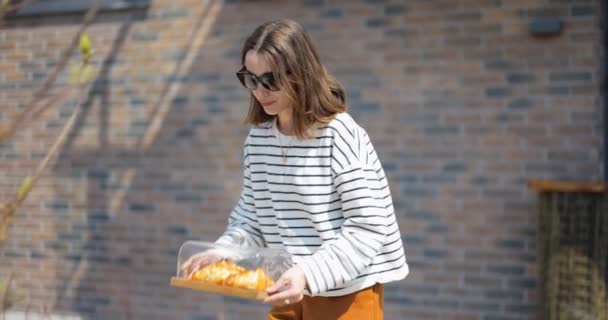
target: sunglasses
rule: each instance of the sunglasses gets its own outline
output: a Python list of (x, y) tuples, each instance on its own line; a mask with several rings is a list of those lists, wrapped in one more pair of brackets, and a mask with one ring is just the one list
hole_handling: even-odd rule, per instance
[(256, 90), (260, 83), (264, 89), (271, 91), (278, 91), (279, 89), (276, 83), (276, 81), (272, 72), (268, 72), (261, 75), (257, 76), (250, 72), (244, 67), (236, 73), (236, 75), (241, 83), (244, 87), (250, 90)]

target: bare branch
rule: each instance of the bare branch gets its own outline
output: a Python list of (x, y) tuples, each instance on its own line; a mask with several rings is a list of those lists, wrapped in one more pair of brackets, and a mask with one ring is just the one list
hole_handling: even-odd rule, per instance
[(71, 42), (67, 49), (59, 61), (52, 73), (48, 75), (43, 84), (33, 95), (32, 99), (27, 104), (25, 108), (13, 119), (10, 122), (0, 126), (0, 143), (12, 137), (21, 124), (39, 114), (33, 111), (38, 103), (47, 95), (52, 87), (61, 71), (62, 71), (73, 54), (74, 50), (79, 43), (81, 34), (89, 27), (97, 15), (102, 4), (102, 0), (96, 0), (95, 2), (85, 15), (82, 25), (73, 37)]
[[(13, 135), (21, 123), (39, 115), (46, 109), (53, 105), (70, 97), (74, 86), (69, 86), (63, 90), (61, 95), (57, 95), (49, 100), (45, 105), (37, 106), (44, 96), (51, 88), (61, 70), (63, 70), (74, 49), (80, 42), (81, 36), (86, 29), (92, 22), (101, 6), (102, 0), (96, 0), (94, 4), (86, 13), (83, 24), (72, 40), (72, 43), (53, 73), (47, 79), (44, 86), (34, 94), (33, 99), (25, 110), (17, 116), (17, 118), (7, 124), (0, 127), (0, 142), (5, 139)], [(40, 178), (42, 173), (67, 139), (75, 124), (82, 107), (85, 89), (89, 87), (90, 81), (86, 85), (78, 84), (77, 98), (74, 110), (70, 118), (64, 127), (61, 133), (36, 169), (32, 176), (27, 176), (20, 186), (19, 190), (14, 196), (11, 202), (4, 204), (0, 203), (0, 245), (8, 238), (8, 228), (14, 217), (17, 210), (35, 184)]]

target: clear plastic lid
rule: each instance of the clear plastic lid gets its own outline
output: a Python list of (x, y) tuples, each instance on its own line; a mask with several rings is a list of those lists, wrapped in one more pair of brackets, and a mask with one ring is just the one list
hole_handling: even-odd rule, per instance
[(281, 275), (293, 265), (292, 256), (283, 250), (263, 248), (250, 248), (198, 241), (187, 241), (180, 248), (178, 256), (176, 275), (171, 284), (175, 286), (239, 296), (246, 298), (264, 299), (266, 289), (279, 279)]

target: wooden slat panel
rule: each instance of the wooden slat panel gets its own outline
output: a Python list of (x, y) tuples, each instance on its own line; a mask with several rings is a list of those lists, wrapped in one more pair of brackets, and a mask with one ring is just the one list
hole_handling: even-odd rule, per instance
[(539, 180), (533, 180), (528, 183), (529, 188), (541, 192), (548, 192), (552, 191), (557, 192), (582, 192), (601, 193), (608, 192), (608, 184), (604, 183), (596, 182), (571, 182), (561, 181)]

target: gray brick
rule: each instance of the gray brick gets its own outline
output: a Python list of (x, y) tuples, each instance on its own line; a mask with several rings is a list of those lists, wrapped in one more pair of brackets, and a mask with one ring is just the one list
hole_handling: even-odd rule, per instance
[[(451, 100), (449, 96), (444, 98), (440, 99), (433, 98), (424, 100), (423, 106), (427, 109), (447, 109), (464, 108), (466, 103), (462, 100), (452, 99)], [(428, 116), (430, 120), (433, 116), (438, 118), (438, 115), (434, 114)]]
[(208, 125), (209, 123), (209, 119), (205, 118), (195, 118), (190, 122), (191, 126), (196, 127), (203, 127)]
[(443, 250), (429, 249), (425, 249), (423, 253), (424, 256), (428, 258), (443, 258), (447, 256), (447, 251)]
[(537, 279), (525, 278), (523, 279), (513, 279), (508, 281), (507, 287), (510, 289), (518, 290), (527, 289), (533, 289), (537, 288)]
[(321, 7), (324, 5), (325, 1), (323, 0), (304, 0), (303, 5), (306, 7), (311, 7), (315, 8), (317, 7)]
[(413, 35), (413, 31), (408, 31), (404, 29), (396, 28), (389, 28), (387, 27), (384, 31), (384, 35), (387, 37), (401, 38), (405, 38)]
[(183, 193), (179, 192), (181, 193), (177, 193), (175, 197), (175, 200), (181, 202), (200, 202), (202, 199), (200, 194), (192, 193)]
[(476, 47), (481, 45), (481, 40), (479, 37), (471, 36), (456, 36), (452, 37), (449, 37), (449, 38), (445, 40), (446, 45), (450, 46), (459, 47)]
[(423, 305), (426, 306), (439, 309), (448, 309), (448, 310), (452, 309), (457, 309), (459, 304), (457, 300), (453, 300), (439, 299), (436, 298), (432, 299), (427, 299), (423, 300)]
[(10, 250), (5, 250), (3, 254), (4, 257), (12, 258), (16, 258), (25, 257), (24, 253), (15, 251), (16, 250), (12, 250), (8, 249)]
[(431, 127), (425, 127), (424, 132), (428, 135), (432, 136), (439, 135), (448, 135), (450, 136), (459, 135), (460, 132), (460, 128), (455, 126), (435, 126)]
[(151, 14), (151, 17), (155, 18), (164, 19), (173, 19), (186, 17), (190, 15), (190, 10), (187, 8), (180, 8), (177, 7), (173, 8), (162, 8)]
[(530, 74), (520, 73), (508, 73), (506, 77), (507, 81), (512, 84), (523, 84), (532, 82), (535, 78), (534, 76)]
[(570, 162), (573, 161), (580, 162), (589, 161), (592, 155), (588, 152), (578, 151), (549, 151), (547, 154), (548, 159), (552, 161), (566, 161)]
[(549, 80), (552, 81), (589, 81), (593, 78), (590, 72), (552, 72), (549, 76)]
[(384, 27), (385, 25), (385, 20), (382, 18), (371, 18), (366, 21), (366, 25), (371, 28), (375, 28)]
[(499, 289), (493, 289), (489, 290), (485, 290), (483, 295), (489, 298), (489, 299), (503, 301), (519, 301), (523, 300), (523, 291), (519, 290)]
[(486, 68), (486, 69), (495, 70), (505, 70), (509, 69), (509, 64), (507, 61), (501, 60), (494, 60), (492, 61), (488, 61), (484, 64)]
[(440, 184), (438, 185), (454, 183), (456, 182), (456, 178), (452, 176), (445, 174), (439, 174), (437, 175), (424, 175), (421, 182), (426, 185), (427, 185)]
[(156, 210), (156, 206), (151, 204), (137, 203), (130, 203), (128, 207), (130, 212), (137, 213), (148, 213), (155, 212)]
[(146, 99), (142, 97), (131, 97), (129, 101), (129, 103), (131, 106), (138, 107), (142, 106), (146, 104)]
[(167, 231), (169, 234), (180, 235), (189, 235), (190, 233), (189, 228), (183, 225), (171, 225), (167, 227)]
[(30, 258), (34, 259), (35, 260), (39, 260), (47, 258), (47, 255), (39, 251), (35, 250), (34, 250), (30, 252)]
[(469, 166), (464, 162), (452, 162), (454, 163), (449, 163), (443, 166), (442, 171), (446, 172), (447, 173), (458, 173), (465, 172), (467, 171)]
[(188, 96), (180, 95), (182, 96), (177, 96), (173, 98), (172, 104), (175, 106), (184, 105), (188, 103), (190, 99), (189, 98)]
[(384, 7), (384, 11), (385, 15), (390, 15), (388, 16), (395, 15), (400, 15), (404, 13), (405, 11), (405, 9), (403, 5), (399, 4), (389, 4)]
[(132, 33), (131, 38), (133, 41), (140, 42), (147, 42), (154, 41), (158, 40), (158, 32), (144, 31), (140, 31), (142, 32), (136, 32)]
[(471, 311), (493, 312), (499, 311), (500, 305), (496, 303), (488, 302), (464, 302), (461, 308), (462, 310)]
[(575, 6), (573, 7), (572, 7), (570, 12), (572, 16), (594, 16), (598, 15), (599, 10), (597, 8), (590, 6)]
[(492, 273), (504, 275), (523, 275), (525, 271), (523, 267), (522, 266), (514, 265), (489, 265), (486, 270), (490, 273)]
[(498, 248), (515, 249), (523, 249), (525, 244), (526, 243), (522, 240), (518, 239), (501, 239), (503, 240), (498, 240), (494, 243)]
[(47, 203), (46, 207), (55, 210), (67, 210), (70, 208), (70, 204), (68, 201), (62, 200), (57, 200), (57, 199), (49, 203)]
[(195, 133), (193, 129), (191, 128), (180, 128), (180, 129), (176, 131), (176, 138), (180, 139), (181, 138), (191, 138), (193, 137)]
[(420, 236), (408, 235), (402, 235), (401, 237), (403, 242), (412, 245), (419, 245), (427, 243), (426, 238)]
[(381, 108), (380, 104), (376, 103), (359, 103), (355, 105), (352, 105), (352, 109), (353, 109), (359, 112), (367, 113), (371, 113), (380, 112)]
[(480, 21), (481, 19), (481, 13), (478, 11), (474, 12), (465, 12), (452, 14), (448, 14), (446, 17), (447, 22), (448, 21), (463, 22), (471, 22)]
[(402, 305), (413, 306), (418, 304), (415, 300), (404, 296), (395, 295), (391, 295), (386, 297), (385, 296), (385, 300), (386, 304), (395, 304)]
[(450, 228), (446, 225), (436, 224), (432, 225), (431, 225), (427, 228), (427, 232), (432, 233), (447, 233), (447, 232), (449, 229)]
[[(599, 115), (595, 112), (591, 111), (592, 112), (580, 111), (573, 111), (570, 116), (573, 122), (591, 123), (595, 122), (595, 120), (599, 119)], [(2, 145), (0, 143), (0, 149)]]
[(517, 110), (528, 109), (534, 106), (535, 103), (532, 100), (524, 98), (518, 98), (509, 102), (508, 108)]
[(435, 193), (434, 191), (428, 188), (418, 187), (413, 186), (403, 187), (401, 194), (405, 196), (427, 197), (432, 197)]
[(343, 10), (339, 8), (331, 8), (329, 9), (328, 9), (321, 14), (322, 17), (327, 18), (340, 18), (344, 16)]
[(489, 87), (485, 89), (485, 94), (487, 97), (498, 98), (508, 96), (510, 92), (508, 88), (500, 87)]
[(549, 95), (556, 95), (558, 96), (567, 95), (570, 93), (570, 89), (568, 87), (554, 86), (550, 86), (552, 87), (547, 87), (543, 92)]
[(508, 304), (504, 307), (506, 312), (522, 314), (533, 315), (535, 314), (537, 310), (537, 306), (533, 304)]
[(521, 10), (522, 13), (530, 17), (560, 17), (568, 15), (568, 9), (561, 7), (537, 7), (535, 8), (529, 8)]
[(409, 285), (404, 285), (402, 289), (406, 296), (407, 295), (411, 292), (415, 292), (419, 294), (427, 296), (427, 295), (434, 296), (438, 295), (439, 290), (436, 286), (424, 285), (419, 285), (407, 284)]

